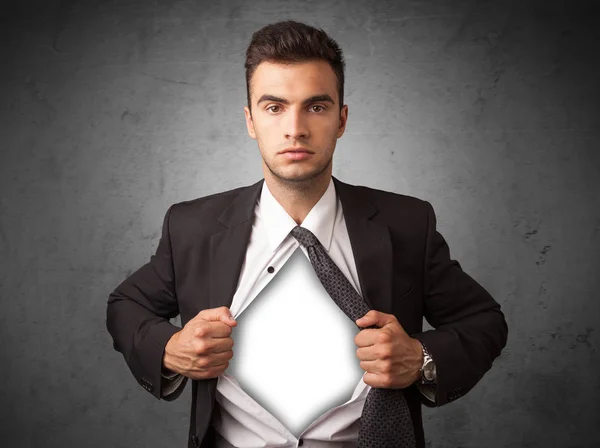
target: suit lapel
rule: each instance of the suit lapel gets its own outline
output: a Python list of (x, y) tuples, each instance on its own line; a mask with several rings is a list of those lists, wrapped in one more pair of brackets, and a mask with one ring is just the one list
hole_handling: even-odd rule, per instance
[[(336, 192), (341, 202), (363, 296), (368, 305), (373, 309), (388, 313), (392, 312), (392, 275), (393, 257), (392, 246), (388, 227), (372, 219), (378, 211), (374, 204), (366, 197), (360, 188), (344, 183), (333, 177)], [(264, 178), (240, 192), (218, 219), (226, 228), (211, 236), (209, 260), (210, 279), (209, 298), (210, 308), (225, 306), (230, 307), (239, 278), (251, 232), (254, 218), (254, 208), (261, 191)]]
[(373, 309), (386, 313), (392, 313), (392, 276), (393, 256), (391, 240), (388, 227), (384, 224), (379, 223), (371, 218), (377, 214), (377, 207), (365, 197), (363, 190), (357, 187), (344, 183), (333, 177), (334, 184), (339, 198), (342, 204), (343, 212), (355, 261), (363, 297), (369, 306)]
[(209, 265), (210, 277), (209, 298), (210, 308), (216, 308), (222, 306), (230, 307), (240, 275), (253, 224), (255, 204), (260, 194), (264, 180), (263, 179), (241, 191), (217, 220), (227, 227), (220, 232), (211, 236), (210, 243)]

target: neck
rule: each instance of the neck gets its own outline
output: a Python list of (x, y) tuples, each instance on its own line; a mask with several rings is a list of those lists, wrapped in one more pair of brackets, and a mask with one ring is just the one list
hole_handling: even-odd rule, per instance
[(310, 211), (323, 195), (328, 188), (331, 178), (331, 169), (326, 170), (318, 176), (310, 180), (299, 182), (289, 182), (275, 176), (267, 169), (264, 174), (265, 180), (270, 192), (277, 201), (294, 220), (299, 225), (301, 224)]

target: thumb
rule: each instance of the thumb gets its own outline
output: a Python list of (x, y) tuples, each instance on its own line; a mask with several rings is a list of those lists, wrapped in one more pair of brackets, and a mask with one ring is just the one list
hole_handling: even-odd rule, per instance
[(229, 308), (223, 305), (222, 307), (206, 309), (199, 312), (197, 317), (201, 319), (209, 322), (214, 321), (219, 321), (224, 323), (230, 326), (234, 326), (238, 324), (233, 317)]
[(386, 325), (391, 322), (390, 317), (394, 317), (381, 312), (375, 310), (371, 310), (362, 317), (356, 320), (355, 323), (360, 327), (368, 327), (373, 326), (382, 327)]

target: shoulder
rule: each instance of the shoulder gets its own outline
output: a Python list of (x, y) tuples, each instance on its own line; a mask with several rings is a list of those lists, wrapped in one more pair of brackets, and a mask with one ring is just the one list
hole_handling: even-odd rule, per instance
[(236, 187), (236, 188), (185, 201), (174, 203), (171, 207), (177, 210), (177, 214), (194, 213), (215, 213), (223, 210), (241, 193), (251, 187), (249, 186)]
[(259, 182), (252, 185), (237, 187), (232, 189), (189, 200), (178, 202), (171, 205), (167, 211), (166, 217), (169, 221), (171, 228), (176, 227), (179, 229), (192, 227), (197, 229), (201, 228), (209, 232), (219, 230), (223, 228), (223, 224), (218, 220), (239, 196), (244, 196), (241, 205), (238, 201), (237, 207), (241, 206), (245, 209), (251, 210), (254, 206), (248, 201), (258, 190)]
[[(353, 185), (341, 183), (344, 195), (348, 198), (354, 198), (345, 202), (349, 208), (359, 207), (365, 210), (369, 210), (368, 214), (374, 221), (385, 225), (398, 234), (417, 241), (426, 235), (431, 224), (435, 219), (432, 205), (427, 201), (415, 196), (393, 192), (362, 185)], [(368, 206), (357, 204), (369, 204)], [(346, 205), (343, 212), (346, 213)]]
[(354, 185), (340, 182), (346, 189), (349, 194), (358, 196), (366, 200), (376, 207), (379, 212), (403, 210), (404, 211), (426, 212), (431, 205), (429, 202), (418, 197), (380, 189), (362, 185)]
[(351, 186), (358, 194), (362, 194), (379, 203), (394, 203), (398, 204), (400, 203), (409, 206), (418, 207), (422, 207), (427, 201), (421, 199), (415, 196), (408, 195), (361, 185), (353, 185)]

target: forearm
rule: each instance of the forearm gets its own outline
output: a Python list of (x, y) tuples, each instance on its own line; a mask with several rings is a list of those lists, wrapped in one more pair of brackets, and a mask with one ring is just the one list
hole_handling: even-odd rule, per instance
[(167, 348), (169, 348), (169, 344), (176, 335), (176, 333), (167, 343), (163, 355), (161, 373), (161, 398), (167, 401), (171, 401), (177, 398), (181, 393), (187, 381), (187, 377), (169, 368), (170, 364), (167, 362), (168, 358)]
[(156, 397), (160, 399), (162, 360), (165, 346), (171, 336), (181, 329), (170, 323), (168, 319), (158, 316), (137, 303), (114, 292), (110, 296), (107, 308), (107, 315), (106, 320), (107, 328), (113, 339), (113, 348), (122, 353), (129, 368), (136, 379), (142, 386)]
[(490, 369), (495, 358), (499, 356), (506, 342), (507, 328), (503, 314), (498, 310), (491, 310), (467, 317), (460, 321), (440, 326), (436, 329), (412, 335), (424, 343), (431, 353), (436, 365), (436, 404), (439, 406), (456, 399), (464, 395), (473, 388), (486, 372)]
[(171, 206), (164, 217), (161, 237), (155, 254), (151, 256), (150, 261), (129, 276), (109, 295), (106, 314), (106, 326), (113, 339), (113, 348), (123, 354), (128, 366), (136, 379), (143, 387), (157, 398), (160, 398), (162, 361), (165, 347), (170, 338), (180, 329), (168, 321), (179, 314), (178, 304), (175, 289), (175, 277), (172, 260), (169, 228), (173, 206)]

